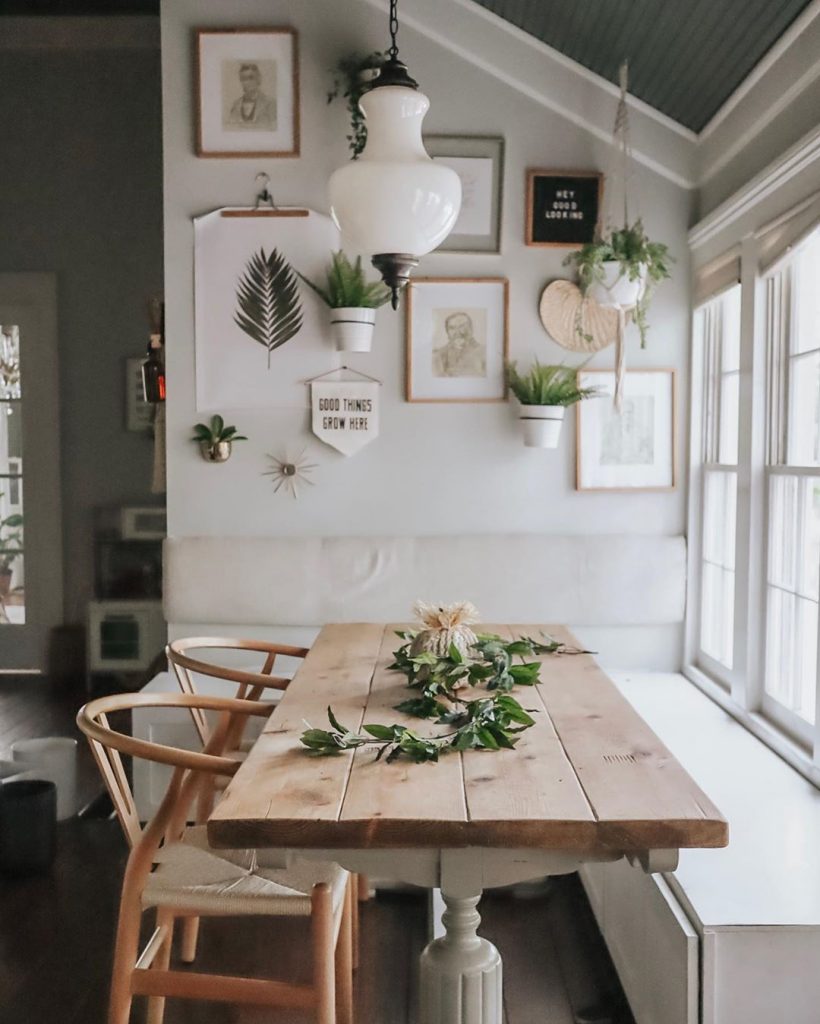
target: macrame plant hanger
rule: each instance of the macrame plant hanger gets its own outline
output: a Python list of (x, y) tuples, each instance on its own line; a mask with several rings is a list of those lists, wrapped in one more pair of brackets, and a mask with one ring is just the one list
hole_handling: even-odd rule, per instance
[[(629, 227), (628, 186), (632, 155), (631, 150), (627, 101), (628, 85), (628, 62), (624, 60), (619, 69), (619, 79), (620, 95), (613, 130), (613, 144), (620, 159), (620, 171), (623, 206), (623, 227)], [(635, 306), (623, 306), (610, 291), (612, 299), (611, 305), (617, 312), (617, 327), (615, 349), (615, 384), (613, 404), (616, 411), (621, 412), (623, 393), (623, 382), (625, 370), (625, 333), (627, 322), (627, 315)]]

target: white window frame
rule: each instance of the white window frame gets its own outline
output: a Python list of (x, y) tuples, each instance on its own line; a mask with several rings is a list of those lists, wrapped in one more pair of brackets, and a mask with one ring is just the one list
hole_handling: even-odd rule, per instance
[[(688, 612), (684, 671), (688, 678), (816, 785), (820, 786), (820, 646), (818, 642), (817, 705), (814, 725), (773, 700), (765, 691), (765, 637), (768, 561), (768, 498), (771, 475), (778, 474), (820, 476), (820, 468), (778, 465), (771, 457), (770, 441), (783, 431), (768, 429), (771, 374), (768, 363), (771, 329), (767, 321), (767, 280), (778, 267), (759, 272), (759, 241), (751, 234), (741, 242), (741, 325), (737, 491), (733, 667), (728, 669), (699, 650), (702, 541), (704, 397), (699, 382), (703, 381), (703, 356), (700, 345), (692, 345), (690, 448)], [(791, 318), (793, 294), (786, 305), (780, 312)], [(795, 258), (797, 247), (782, 258), (782, 264)], [(693, 337), (696, 325), (697, 310), (693, 316)], [(718, 462), (709, 468), (721, 468)]]

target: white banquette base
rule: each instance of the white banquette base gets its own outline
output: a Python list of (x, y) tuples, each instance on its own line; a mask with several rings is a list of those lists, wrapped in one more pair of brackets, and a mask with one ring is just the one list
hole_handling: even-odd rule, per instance
[(614, 674), (614, 679), (628, 699), (728, 818), (731, 838), (726, 850), (681, 851), (679, 868), (672, 875), (647, 875), (624, 862), (585, 866), (581, 871), (585, 887), (638, 1024), (819, 1024), (820, 1015), (820, 793), (681, 675), (662, 673)]

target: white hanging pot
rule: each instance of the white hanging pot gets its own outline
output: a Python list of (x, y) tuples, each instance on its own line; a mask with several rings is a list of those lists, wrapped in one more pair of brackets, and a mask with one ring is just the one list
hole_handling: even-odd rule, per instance
[(634, 307), (644, 292), (647, 274), (646, 266), (642, 264), (638, 278), (633, 280), (619, 261), (605, 261), (602, 265), (603, 274), (601, 281), (594, 281), (587, 290), (587, 296), (595, 301), (602, 307), (628, 309)]
[(558, 446), (565, 410), (565, 406), (549, 406), (521, 405), (519, 416), (522, 426), (524, 442), (526, 447), (554, 448)]
[(345, 307), (330, 309), (330, 319), (331, 331), (336, 343), (336, 348), (341, 351), (360, 352), (370, 352), (376, 313), (374, 308)]

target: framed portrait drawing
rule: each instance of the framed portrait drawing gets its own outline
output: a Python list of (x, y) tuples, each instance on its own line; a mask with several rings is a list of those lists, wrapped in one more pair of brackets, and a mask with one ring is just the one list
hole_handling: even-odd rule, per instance
[(611, 400), (615, 383), (614, 372), (606, 370), (581, 370), (578, 375), (579, 387), (598, 386), (603, 396), (577, 403), (576, 487), (580, 490), (632, 490), (649, 491), (672, 490), (676, 484), (676, 448), (675, 371), (671, 369), (629, 370), (624, 375), (622, 409), (617, 413)]
[(423, 138), (429, 156), (454, 170), (459, 176), (462, 186), (462, 202), (459, 216), (451, 233), (439, 247), (437, 251), (472, 253), (499, 253), (501, 249), (501, 223), (504, 141), (502, 137), (446, 135), (430, 135)]
[(527, 189), (525, 241), (528, 246), (574, 248), (593, 241), (600, 221), (603, 193), (603, 174), (596, 172), (529, 170), (527, 174)]
[(205, 157), (294, 157), (299, 155), (298, 49), (296, 32), (286, 28), (248, 30), (202, 29), (196, 31), (196, 67), (197, 155)]
[(505, 370), (508, 348), (508, 282), (506, 278), (417, 278), (407, 286), (406, 297), (406, 400), (413, 402), (478, 402), (503, 401), (506, 396)]

